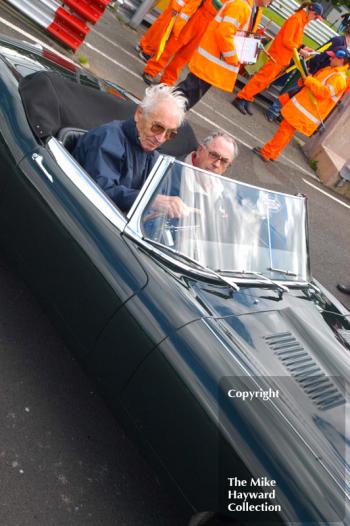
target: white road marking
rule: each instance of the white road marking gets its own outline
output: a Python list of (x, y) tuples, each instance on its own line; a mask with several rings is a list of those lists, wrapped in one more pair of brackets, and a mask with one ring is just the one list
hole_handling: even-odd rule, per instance
[(87, 42), (84, 42), (84, 45), (95, 52), (99, 54), (122, 69), (138, 79), (142, 79), (142, 77), (130, 69), (109, 56), (105, 53), (99, 50), (98, 49)]
[(95, 29), (91, 27), (90, 33), (96, 34), (98, 36), (107, 42), (111, 45), (122, 51), (122, 52), (140, 63), (144, 65), (145, 63), (134, 54), (126, 50), (121, 46)]
[(325, 195), (339, 204), (345, 207), (346, 208), (350, 209), (350, 205), (349, 205), (345, 203), (339, 199), (328, 193), (324, 190), (311, 183), (305, 179), (303, 177), (303, 180), (305, 183), (321, 193)]
[[(27, 38), (39, 44), (56, 53), (63, 58), (76, 65), (78, 64), (52, 47), (6, 20), (0, 17), (0, 22), (21, 34)], [(83, 42), (85, 46), (100, 55), (136, 78), (141, 79), (142, 77), (119, 62), (98, 49), (94, 46), (87, 42)], [(224, 129), (217, 124), (200, 113), (193, 110), (190, 110), (197, 116), (215, 128), (222, 129), (233, 137), (241, 144), (242, 144), (250, 149), (253, 147), (232, 133)], [(299, 170), (310, 177), (318, 180), (315, 175), (284, 155), (281, 155), (282, 158)], [(131, 53), (125, 50), (120, 46), (116, 44), (107, 37), (104, 37), (107, 41), (123, 51), (126, 54), (136, 60), (141, 61)], [(212, 107), (202, 101), (201, 103), (215, 113), (232, 124), (233, 124), (231, 120), (219, 112), (215, 111)], [(245, 133), (253, 138), (262, 145), (264, 142), (246, 130), (243, 132)], [(95, 32), (102, 36), (96, 30), (92, 30)]]

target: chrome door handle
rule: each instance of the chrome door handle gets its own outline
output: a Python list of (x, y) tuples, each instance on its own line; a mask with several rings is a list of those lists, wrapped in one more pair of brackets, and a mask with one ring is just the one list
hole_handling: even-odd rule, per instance
[(52, 175), (48, 172), (43, 163), (43, 157), (40, 155), (36, 153), (32, 153), (32, 158), (36, 163), (47, 178), (51, 183), (53, 183), (53, 179)]

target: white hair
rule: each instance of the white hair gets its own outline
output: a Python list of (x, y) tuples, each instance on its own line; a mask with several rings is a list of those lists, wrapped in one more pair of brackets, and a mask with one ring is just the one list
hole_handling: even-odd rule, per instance
[(233, 159), (234, 159), (238, 156), (238, 152), (239, 152), (237, 143), (233, 137), (227, 133), (222, 131), (213, 131), (211, 134), (204, 138), (201, 142), (202, 146), (206, 147), (215, 139), (219, 137), (223, 138), (224, 139), (228, 142), (232, 144), (233, 148)]
[(177, 91), (176, 87), (168, 86), (164, 84), (153, 85), (145, 89), (145, 95), (143, 99), (140, 103), (140, 107), (144, 110), (145, 114), (150, 112), (161, 102), (171, 102), (175, 105), (178, 110), (179, 116), (179, 126), (183, 123), (185, 115), (187, 104), (187, 100), (185, 96), (179, 91)]

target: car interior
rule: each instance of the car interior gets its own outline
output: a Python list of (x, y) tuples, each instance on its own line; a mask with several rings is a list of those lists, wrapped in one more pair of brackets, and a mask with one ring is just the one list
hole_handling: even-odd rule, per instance
[[(51, 137), (57, 137), (68, 151), (72, 152), (79, 136), (90, 129), (113, 120), (125, 120), (134, 114), (137, 104), (122, 94), (115, 95), (80, 84), (55, 72), (49, 71), (39, 71), (22, 78), (19, 84), (19, 90), (27, 117), (32, 130), (37, 139), (44, 142)], [(197, 148), (198, 142), (190, 124), (185, 122), (175, 139), (167, 142), (159, 149), (160, 153), (181, 158)]]

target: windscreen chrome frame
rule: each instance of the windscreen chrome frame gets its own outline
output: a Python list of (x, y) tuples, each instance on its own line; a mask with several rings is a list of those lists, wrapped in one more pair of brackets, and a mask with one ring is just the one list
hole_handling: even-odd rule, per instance
[(69, 179), (96, 208), (120, 231), (123, 231), (127, 222), (126, 217), (109, 198), (98, 186), (95, 182), (74, 158), (62, 144), (62, 143), (52, 136), (47, 143), (47, 148), (50, 153)]
[(147, 178), (138, 195), (127, 215), (128, 223), (128, 227), (131, 229), (141, 237), (143, 237), (141, 229), (141, 217), (145, 204), (148, 203), (161, 181), (164, 174), (170, 165), (174, 164), (175, 158), (170, 156), (160, 155), (159, 156), (150, 174)]

